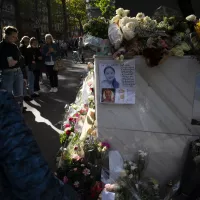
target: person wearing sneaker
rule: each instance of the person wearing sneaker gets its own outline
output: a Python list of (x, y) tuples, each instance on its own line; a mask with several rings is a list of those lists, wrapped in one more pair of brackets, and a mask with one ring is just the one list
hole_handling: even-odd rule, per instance
[(56, 43), (55, 43), (51, 34), (46, 34), (45, 37), (45, 42), (46, 44), (44, 45), (42, 53), (45, 59), (45, 65), (49, 76), (50, 84), (51, 87), (50, 92), (57, 92), (58, 90), (58, 71), (54, 70), (54, 67), (56, 59), (59, 55), (59, 49)]
[(36, 97), (40, 96), (39, 95), (38, 91), (40, 90), (39, 85), (40, 70), (38, 73), (38, 69), (37, 65), (38, 65), (41, 60), (42, 62), (42, 56), (40, 52), (38, 47), (38, 43), (37, 39), (33, 37), (33, 38), (30, 39), (29, 46), (27, 47), (28, 51), (27, 51), (28, 69), (28, 76), (29, 88), (29, 92), (32, 98)]

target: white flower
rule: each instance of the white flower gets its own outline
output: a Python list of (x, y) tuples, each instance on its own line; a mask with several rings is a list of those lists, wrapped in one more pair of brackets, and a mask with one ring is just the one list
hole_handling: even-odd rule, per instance
[(126, 26), (127, 23), (131, 22), (131, 18), (126, 16), (124, 17), (123, 18), (119, 20), (119, 26), (122, 27)]
[(124, 10), (122, 14), (123, 17), (128, 16), (130, 14), (130, 10)]
[(119, 59), (122, 61), (124, 60), (124, 55), (120, 55)]
[(128, 176), (130, 180), (131, 179), (133, 178), (133, 174), (131, 174)]
[(150, 23), (152, 21), (150, 17), (149, 16), (145, 16), (143, 20), (145, 23)]
[(122, 29), (124, 38), (128, 41), (134, 38), (135, 36), (135, 32), (127, 27), (128, 26), (126, 26), (122, 27)]
[(139, 156), (141, 156), (143, 158), (147, 156), (147, 153), (141, 150), (138, 151)]
[(131, 166), (131, 170), (134, 171), (136, 168), (137, 170), (137, 165), (135, 164)]
[(151, 28), (155, 28), (157, 25), (157, 21), (155, 20), (151, 20), (149, 24), (149, 25)]
[(139, 13), (136, 15), (136, 19), (140, 21), (140, 20), (144, 19), (145, 16), (144, 13)]
[(107, 151), (107, 147), (105, 145), (102, 150), (102, 152), (103, 152)]
[(129, 165), (133, 165), (133, 162), (131, 161), (129, 161)]
[(89, 96), (88, 97), (89, 102), (90, 101), (94, 101), (94, 97), (95, 96), (91, 95)]
[(128, 167), (127, 166), (126, 162), (125, 164), (124, 162), (124, 168)]
[(75, 180), (74, 185), (76, 188), (79, 187), (79, 183), (80, 182), (76, 181)]
[(86, 165), (82, 164), (81, 163), (81, 167), (84, 167)]
[(114, 23), (118, 23), (121, 17), (119, 16), (121, 15), (117, 15), (111, 19), (111, 22)]
[(122, 16), (124, 12), (124, 9), (122, 8), (120, 8), (116, 10), (116, 15), (118, 15)]
[(187, 21), (191, 21), (192, 22), (196, 21), (197, 18), (196, 17), (193, 13), (192, 15), (187, 16), (186, 19)]
[(134, 31), (136, 26), (135, 27), (135, 23), (133, 22), (128, 22), (126, 25), (127, 29), (128, 27), (129, 29)]
[(116, 57), (115, 60), (117, 61), (121, 58), (118, 57)]

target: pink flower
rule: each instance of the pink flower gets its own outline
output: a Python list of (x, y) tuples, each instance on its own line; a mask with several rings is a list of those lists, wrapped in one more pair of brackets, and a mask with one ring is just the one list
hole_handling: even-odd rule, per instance
[(80, 184), (77, 180), (76, 182), (75, 180), (74, 185), (77, 189), (78, 188)]
[(67, 176), (64, 176), (63, 178), (63, 182), (65, 185), (68, 181), (68, 180)]
[(72, 126), (69, 124), (65, 124), (65, 128), (68, 128)]
[(69, 120), (70, 123), (75, 123), (76, 122), (76, 118), (70, 117)]
[(72, 156), (73, 161), (74, 160), (79, 161), (81, 158), (79, 155), (75, 154)]
[(83, 170), (83, 174), (86, 176), (90, 175), (90, 170), (86, 168)]
[(78, 118), (80, 116), (79, 113), (77, 113), (74, 115)]
[(79, 169), (75, 168), (72, 170), (76, 171)]
[(102, 147), (107, 147), (105, 148), (110, 149), (110, 144), (106, 142), (103, 142), (101, 143)]

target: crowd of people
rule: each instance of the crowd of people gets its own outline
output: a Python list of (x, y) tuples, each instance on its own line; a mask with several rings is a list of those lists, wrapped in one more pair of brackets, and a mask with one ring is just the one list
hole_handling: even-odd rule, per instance
[(50, 82), (51, 89), (48, 91), (55, 94), (58, 90), (58, 71), (54, 67), (56, 61), (60, 56), (60, 50), (58, 46), (54, 40), (51, 34), (45, 34), (45, 43), (39, 42), (35, 37), (29, 38), (27, 35), (21, 38), (19, 48), (16, 43), (18, 39), (18, 31), (15, 27), (9, 26), (3, 29), (3, 39), (0, 43), (0, 76), (1, 74), (0, 83), (0, 89), (4, 89), (15, 96), (21, 106), (23, 105), (23, 100), (30, 101), (34, 98), (39, 97), (40, 87), (40, 80), (42, 77), (42, 72), (45, 71)]

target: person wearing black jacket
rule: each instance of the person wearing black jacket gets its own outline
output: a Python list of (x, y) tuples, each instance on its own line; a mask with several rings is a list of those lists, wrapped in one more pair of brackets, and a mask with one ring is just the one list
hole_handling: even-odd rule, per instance
[(27, 50), (27, 56), (28, 70), (28, 74), (29, 90), (31, 97), (38, 97), (39, 95), (39, 93), (38, 93), (40, 89), (39, 83), (40, 79), (40, 68), (42, 61), (42, 56), (40, 51), (38, 47), (38, 43), (37, 39), (33, 37), (33, 38), (30, 39), (29, 47), (28, 45)]
[(15, 27), (9, 26), (8, 26), (3, 29), (3, 39), (0, 43), (0, 69), (2, 76), (1, 81), (2, 79), (1, 85), (1, 89), (7, 90), (7, 91), (15, 96), (17, 100), (21, 107), (23, 106), (23, 84), (24, 80), (22, 79), (26, 79), (26, 73), (23, 67), (23, 57), (19, 49), (15, 43), (17, 41), (18, 37), (18, 31)]
[[(23, 57), (24, 57), (24, 67), (26, 71), (27, 75), (28, 73), (28, 69), (27, 54), (27, 47), (29, 44), (30, 38), (27, 36), (23, 36), (20, 42), (20, 44), (19, 48)], [(29, 101), (33, 100), (30, 96), (29, 94), (28, 96), (27, 87), (27, 82), (24, 82), (24, 99), (25, 101)]]

